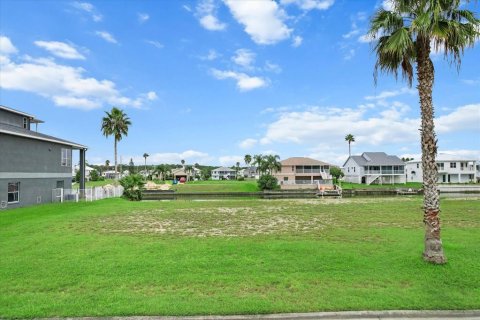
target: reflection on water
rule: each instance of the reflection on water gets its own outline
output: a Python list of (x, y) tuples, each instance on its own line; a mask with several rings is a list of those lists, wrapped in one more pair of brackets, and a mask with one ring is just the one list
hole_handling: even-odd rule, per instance
[(448, 198), (459, 199), (478, 200), (480, 200), (480, 194), (478, 193), (440, 193), (440, 197), (450, 199)]

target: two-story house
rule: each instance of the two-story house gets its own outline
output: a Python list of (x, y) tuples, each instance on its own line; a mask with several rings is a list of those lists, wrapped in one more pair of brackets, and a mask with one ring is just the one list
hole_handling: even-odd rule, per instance
[(29, 114), (0, 105), (0, 209), (12, 208), (53, 201), (52, 190), (56, 188), (71, 188), (72, 180), (72, 150), (80, 150), (80, 164), (81, 175), (80, 188), (85, 189), (85, 155), (87, 147), (76, 143), (39, 133), (30, 127), (34, 124), (42, 123), (42, 121)]
[(305, 157), (292, 157), (281, 161), (281, 170), (275, 173), (274, 176), (278, 179), (281, 189), (306, 189), (318, 187), (320, 185), (326, 188), (333, 187), (332, 178), (330, 174), (330, 169), (331, 165), (325, 162)]
[[(438, 170), (437, 179), (437, 183), (459, 183), (476, 182), (477, 178), (476, 161), (472, 159), (458, 157), (454, 155), (440, 153), (437, 156), (436, 161)], [(413, 160), (406, 163), (407, 179), (408, 182), (423, 182), (423, 172), (421, 160)]]
[(224, 167), (220, 167), (211, 171), (211, 176), (212, 180), (235, 180), (236, 178), (236, 170), (230, 168)]
[(344, 164), (342, 170), (344, 174), (344, 180), (347, 182), (367, 184), (393, 184), (406, 183), (405, 168), (404, 162), (396, 156), (387, 154), (383, 152), (365, 152), (361, 155), (348, 156), (349, 157)]

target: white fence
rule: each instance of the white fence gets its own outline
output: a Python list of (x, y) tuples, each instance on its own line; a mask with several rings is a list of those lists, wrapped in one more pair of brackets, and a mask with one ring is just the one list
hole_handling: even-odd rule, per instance
[(88, 202), (98, 200), (109, 198), (117, 197), (121, 197), (123, 194), (123, 190), (124, 190), (122, 186), (111, 186), (107, 187), (94, 187), (83, 189), (68, 189), (58, 188), (52, 190), (52, 202), (75, 202), (84, 201)]

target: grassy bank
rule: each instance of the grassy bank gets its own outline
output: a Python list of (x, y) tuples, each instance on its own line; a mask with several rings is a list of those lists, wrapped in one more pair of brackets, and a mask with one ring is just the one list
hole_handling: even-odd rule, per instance
[(344, 189), (406, 189), (410, 188), (414, 189), (418, 189), (422, 188), (422, 183), (418, 182), (408, 182), (404, 184), (386, 184), (382, 185), (376, 184), (368, 185), (364, 184), (360, 184), (345, 182), (341, 182), (340, 186)]
[(171, 187), (178, 192), (242, 192), (254, 192), (259, 191), (256, 180), (239, 181), (231, 180), (216, 181), (214, 180), (210, 180), (206, 181), (191, 181), (185, 184), (178, 184)]
[(442, 200), (443, 240), (449, 263), (443, 266), (435, 266), (424, 263), (421, 258), (423, 235), (420, 197), (399, 199), (303, 200), (180, 201), (132, 203), (117, 198), (89, 203), (69, 203), (0, 211), (0, 318), (24, 317), (142, 315), (231, 314), (254, 313), (301, 312), (328, 310), (439, 309), (480, 309), (480, 248), (480, 201)]

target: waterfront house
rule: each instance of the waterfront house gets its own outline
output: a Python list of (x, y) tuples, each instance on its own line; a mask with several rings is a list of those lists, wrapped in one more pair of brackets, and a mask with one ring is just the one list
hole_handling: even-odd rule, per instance
[(333, 187), (332, 181), (332, 177), (330, 174), (330, 169), (331, 165), (325, 162), (305, 157), (292, 157), (281, 161), (281, 170), (275, 173), (274, 176), (278, 179), (281, 189), (305, 189), (316, 188), (319, 186), (323, 186), (327, 188)]
[[(437, 179), (437, 183), (460, 183), (477, 182), (476, 160), (469, 158), (464, 158), (449, 154), (443, 154), (441, 153), (437, 155), (436, 162), (438, 170)], [(413, 160), (406, 163), (407, 182), (423, 182), (423, 172), (421, 160)]]
[(365, 152), (361, 155), (349, 156), (345, 162), (342, 169), (344, 175), (344, 181), (348, 182), (371, 185), (372, 184), (398, 184), (406, 182), (405, 169), (405, 164), (401, 159), (394, 155), (388, 155), (383, 152)]

